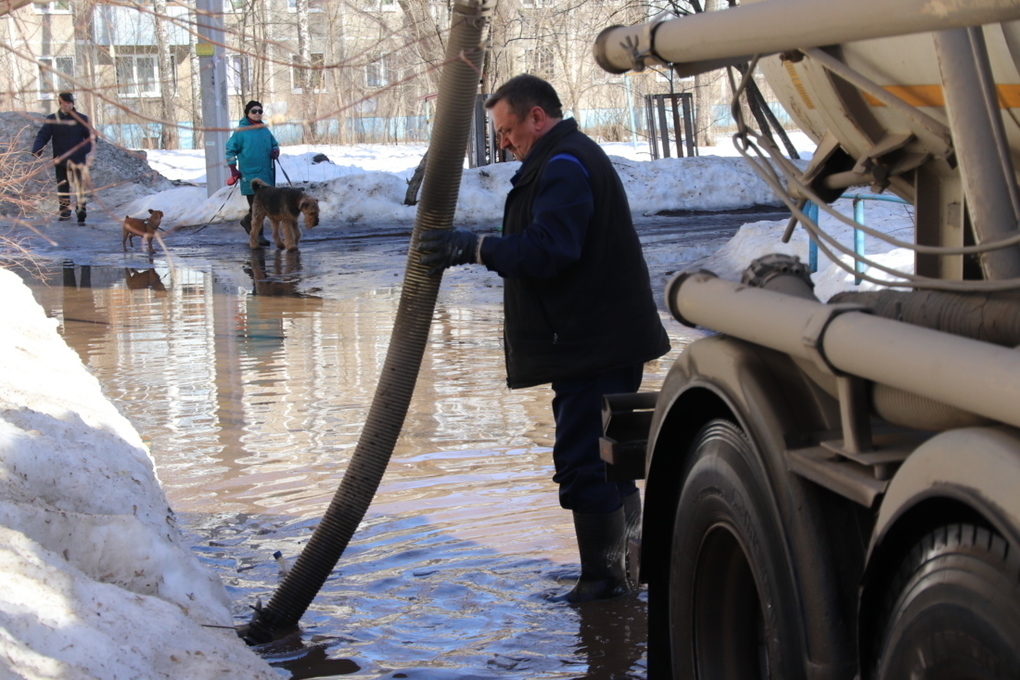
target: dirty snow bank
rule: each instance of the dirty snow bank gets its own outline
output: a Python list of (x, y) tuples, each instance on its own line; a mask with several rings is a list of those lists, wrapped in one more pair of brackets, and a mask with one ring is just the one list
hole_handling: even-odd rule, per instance
[[(640, 214), (653, 214), (665, 210), (730, 210), (762, 205), (781, 205), (780, 199), (740, 158), (711, 156), (637, 161), (613, 155), (612, 161), (625, 187), (632, 212)], [(339, 165), (329, 170), (337, 175), (324, 180), (298, 181), (298, 177), (322, 176), (326, 171), (317, 170), (304, 159), (305, 154), (291, 155), (291, 148), (286, 146), (280, 160), (294, 182), (319, 201), (321, 221), (326, 225), (364, 223), (413, 224), (417, 207), (404, 205), (409, 171), (354, 170), (351, 166)], [(247, 202), (236, 187), (222, 187), (208, 198), (205, 186), (189, 186), (143, 196), (119, 208), (117, 214), (143, 215), (150, 208), (164, 211), (164, 223), (173, 226), (187, 226), (238, 220), (248, 211)], [(514, 161), (463, 170), (454, 221), (463, 224), (500, 223), (511, 178), (521, 165)]]
[(18, 275), (0, 268), (0, 291), (8, 317), (18, 320), (0, 333), (0, 490), (0, 665), (2, 677), (122, 680), (136, 679), (279, 678), (269, 666), (246, 648), (233, 631), (227, 595), (217, 576), (200, 564), (181, 539), (147, 450), (134, 428), (103, 395), (99, 384), (57, 333), (55, 320), (48, 319)]
[[(809, 263), (809, 239), (803, 228), (798, 226), (787, 244), (780, 239), (788, 220), (777, 221), (761, 221), (743, 225), (730, 241), (706, 258), (693, 262), (688, 268), (704, 268), (726, 279), (739, 281), (743, 271), (753, 259), (771, 253), (780, 253), (796, 256), (804, 263)], [(865, 201), (865, 223), (877, 231), (901, 241), (911, 241), (913, 237), (913, 209), (909, 206), (886, 202)], [(866, 281), (856, 286), (854, 275), (834, 263), (820, 251), (818, 257), (818, 272), (812, 275), (815, 296), (824, 302), (837, 293), (848, 290), (863, 291), (878, 289), (877, 285)], [(864, 255), (882, 265), (913, 274), (913, 252), (868, 234), (865, 239)], [(820, 214), (820, 227), (847, 248), (853, 249), (853, 230), (822, 210)], [(853, 217), (853, 201), (841, 198), (831, 206), (842, 215)], [(890, 276), (880, 270), (868, 267), (864, 273), (881, 280), (891, 280)], [(840, 260), (848, 267), (853, 267), (853, 256), (841, 255)]]

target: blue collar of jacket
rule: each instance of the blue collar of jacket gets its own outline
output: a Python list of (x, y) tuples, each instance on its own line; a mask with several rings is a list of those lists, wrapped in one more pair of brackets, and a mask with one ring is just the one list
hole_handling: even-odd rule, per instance
[(545, 156), (545, 151), (564, 137), (578, 130), (578, 126), (575, 119), (569, 118), (559, 122), (538, 140), (528, 153), (520, 168), (510, 180), (514, 187), (524, 176), (532, 172), (536, 172), (543, 165), (539, 159)]

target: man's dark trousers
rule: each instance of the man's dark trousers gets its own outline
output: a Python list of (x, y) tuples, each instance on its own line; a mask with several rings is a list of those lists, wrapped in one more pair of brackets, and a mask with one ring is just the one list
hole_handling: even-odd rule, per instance
[[(57, 186), (58, 202), (61, 210), (69, 209), (71, 195), (72, 193), (71, 183), (69, 175), (69, 169), (66, 162), (59, 163), (54, 166)], [(70, 171), (74, 175), (75, 186), (80, 186), (82, 179), (80, 170), (76, 168)], [(84, 209), (84, 205), (80, 205), (78, 209)]]
[(559, 484), (560, 503), (563, 508), (585, 514), (599, 514), (613, 512), (621, 506), (623, 497), (637, 491), (634, 481), (607, 482), (605, 478), (606, 463), (600, 459), (599, 440), (602, 433), (602, 397), (607, 394), (632, 393), (639, 389), (643, 373), (643, 364), (600, 373), (588, 378), (554, 381), (551, 386), (555, 394), (552, 405), (555, 422), (555, 441), (553, 455), (556, 471), (553, 480)]

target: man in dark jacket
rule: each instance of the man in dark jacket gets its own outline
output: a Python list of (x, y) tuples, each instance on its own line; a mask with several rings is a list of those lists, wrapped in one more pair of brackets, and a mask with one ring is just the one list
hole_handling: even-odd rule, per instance
[(44, 147), (51, 140), (54, 159), (59, 208), (59, 219), (63, 221), (71, 218), (70, 201), (72, 189), (76, 195), (78, 223), (85, 223), (86, 211), (83, 171), (87, 162), (87, 155), (92, 149), (92, 130), (87, 116), (77, 111), (73, 94), (69, 92), (63, 92), (58, 95), (59, 109), (57, 113), (47, 116), (34, 141), (31, 153), (40, 158)]
[(553, 454), (561, 506), (573, 512), (582, 570), (578, 583), (563, 599), (572, 602), (609, 598), (628, 591), (624, 562), (627, 532), (637, 533), (640, 523), (640, 500), (634, 482), (608, 482), (599, 452), (602, 398), (604, 394), (635, 392), (640, 386), (644, 363), (665, 354), (670, 347), (651, 293), (650, 280), (621, 180), (602, 149), (579, 130), (574, 119), (563, 120), (558, 94), (547, 82), (526, 74), (510, 79), (487, 100), (501, 147), (522, 161), (505, 204), (502, 237), (480, 236), (462, 229), (423, 232), (418, 246), (433, 275), (452, 265), (478, 263), (504, 277), (504, 345), (509, 387), (516, 388), (551, 383), (556, 430)]

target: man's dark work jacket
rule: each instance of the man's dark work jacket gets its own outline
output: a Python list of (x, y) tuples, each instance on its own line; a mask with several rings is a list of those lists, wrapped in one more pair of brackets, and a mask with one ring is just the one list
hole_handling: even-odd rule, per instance
[(66, 115), (59, 111), (57, 113), (48, 115), (36, 136), (32, 149), (32, 154), (38, 154), (52, 137), (52, 148), (54, 158), (59, 158), (70, 152), (68, 156), (59, 162), (64, 164), (69, 160), (79, 164), (85, 164), (86, 156), (92, 149), (92, 144), (89, 140), (90, 135), (87, 116), (74, 110), (71, 114)]
[(587, 228), (580, 258), (549, 278), (529, 277), (508, 277), (504, 279), (505, 328), (504, 337), (508, 382), (510, 388), (520, 388), (556, 381), (590, 376), (612, 369), (643, 363), (665, 354), (670, 346), (652, 295), (649, 276), (621, 180), (601, 147), (577, 129), (576, 121), (567, 118), (538, 139), (530, 151), (506, 200), (503, 224), (504, 236), (523, 233), (532, 222), (532, 210), (548, 161), (561, 153), (577, 158), (587, 172), (594, 200), (594, 210)]

